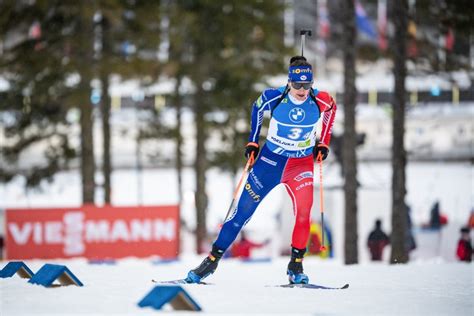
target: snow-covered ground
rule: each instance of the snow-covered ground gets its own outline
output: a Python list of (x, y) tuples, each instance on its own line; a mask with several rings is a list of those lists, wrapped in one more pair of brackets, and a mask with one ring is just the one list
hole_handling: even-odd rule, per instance
[[(409, 163), (407, 169), (407, 201), (412, 207), (413, 222), (418, 227), (429, 219), (429, 209), (433, 200), (440, 199), (443, 213), (448, 214), (449, 224), (440, 234), (422, 232), (419, 228), (414, 229), (419, 247), (411, 256), (412, 260), (408, 265), (390, 265), (386, 263), (391, 249), (384, 250), (384, 263), (376, 264), (369, 262), (365, 241), (376, 217), (382, 218), (385, 230), (390, 231), (390, 185), (391, 173), (389, 163), (360, 163), (359, 168), (359, 247), (360, 265), (342, 265), (343, 207), (342, 181), (337, 164), (329, 160), (324, 169), (325, 189), (325, 213), (334, 233), (335, 259), (326, 260), (310, 257), (305, 258), (305, 270), (312, 282), (329, 286), (339, 286), (349, 282), (350, 289), (333, 291), (266, 287), (287, 282), (285, 273), (288, 257), (278, 256), (278, 246), (288, 247), (289, 238), (284, 237), (275, 220), (277, 213), (291, 214), (291, 207), (283, 190), (276, 189), (262, 204), (247, 227), (251, 236), (256, 239), (272, 237), (270, 247), (254, 252), (257, 257), (273, 257), (271, 261), (250, 264), (233, 259), (224, 259), (215, 275), (208, 278), (210, 286), (189, 285), (183, 286), (201, 306), (205, 314), (222, 315), (228, 314), (241, 315), (275, 314), (280, 315), (474, 315), (474, 265), (455, 262), (454, 254), (460, 226), (465, 224), (474, 203), (474, 169), (471, 163)], [(114, 265), (89, 264), (85, 259), (59, 260), (55, 261), (27, 260), (27, 264), (35, 273), (45, 262), (65, 265), (86, 285), (81, 288), (73, 286), (49, 289), (30, 284), (19, 278), (0, 279), (0, 315), (69, 315), (73, 314), (146, 315), (156, 314), (155, 310), (138, 308), (137, 303), (155, 286), (150, 279), (169, 280), (183, 277), (189, 269), (198, 265), (203, 258), (194, 254), (194, 240), (189, 232), (183, 230), (180, 260), (174, 263), (154, 264), (151, 259), (121, 259)], [(134, 170), (115, 170), (113, 177), (113, 205), (135, 205), (140, 202), (145, 205), (177, 203), (176, 173), (169, 169), (146, 169), (139, 176)], [(44, 184), (41, 191), (24, 191), (21, 179), (0, 187), (0, 208), (29, 207), (60, 207), (80, 205), (80, 178), (77, 170), (58, 174), (51, 184)], [(207, 174), (207, 186), (209, 197), (209, 228), (218, 226), (230, 201), (234, 179), (214, 169)], [(184, 199), (181, 217), (192, 227), (194, 223), (194, 178), (192, 170), (186, 169), (184, 176)], [(319, 211), (316, 191), (313, 213), (317, 220)], [(99, 205), (102, 197), (99, 189), (97, 198)], [(8, 262), (2, 261), (0, 269)]]
[[(212, 315), (400, 315), (474, 315), (474, 304), (473, 265), (460, 263), (417, 262), (405, 265), (367, 264), (345, 266), (337, 261), (327, 261), (311, 258), (305, 259), (305, 270), (309, 275), (312, 282), (329, 286), (339, 286), (349, 282), (349, 290), (286, 289), (271, 286), (286, 283), (285, 269), (289, 258), (281, 257), (270, 262), (244, 263), (235, 259), (227, 259), (221, 262), (218, 271), (207, 279), (212, 285), (188, 285), (182, 286), (202, 308), (203, 314)], [(183, 277), (189, 269), (199, 264), (201, 257), (185, 256), (177, 263), (153, 264), (151, 260), (124, 259), (113, 265), (90, 264), (80, 259), (53, 262), (66, 265), (84, 283), (84, 287), (70, 286), (50, 289), (31, 284), (17, 276), (7, 279), (0, 279), (0, 315), (71, 315), (80, 314), (103, 315), (150, 315), (158, 313), (150, 308), (138, 308), (137, 303), (156, 286), (150, 279), (167, 280)], [(35, 272), (43, 265), (44, 261), (27, 261), (28, 266)]]

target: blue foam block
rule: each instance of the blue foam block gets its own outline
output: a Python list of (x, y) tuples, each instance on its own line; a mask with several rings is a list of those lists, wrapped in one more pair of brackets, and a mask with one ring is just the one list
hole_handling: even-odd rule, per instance
[(201, 311), (201, 308), (181, 286), (173, 285), (160, 285), (153, 288), (138, 304), (139, 307), (151, 307), (158, 310), (162, 308), (165, 304), (169, 303), (174, 309), (179, 310)]
[(11, 277), (17, 273), (20, 277), (25, 278), (30, 278), (35, 275), (34, 274), (30, 268), (22, 261), (12, 261), (7, 264), (1, 271), (0, 269), (0, 278), (6, 278)]
[(83, 283), (65, 266), (61, 265), (49, 264), (45, 264), (40, 269), (28, 282), (34, 284), (42, 285), (46, 287), (54, 286), (53, 282), (57, 280), (62, 285), (72, 285), (83, 286)]

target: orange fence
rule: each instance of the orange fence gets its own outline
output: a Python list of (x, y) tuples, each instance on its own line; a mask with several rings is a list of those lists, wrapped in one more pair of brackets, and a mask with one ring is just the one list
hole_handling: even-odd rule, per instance
[(118, 207), (107, 206), (103, 207), (85, 206), (78, 208), (30, 209), (6, 209), (6, 259), (46, 259), (80, 257), (91, 259), (113, 259), (131, 256), (136, 257), (146, 257), (155, 255), (165, 258), (175, 258), (179, 252), (179, 211), (178, 206)]

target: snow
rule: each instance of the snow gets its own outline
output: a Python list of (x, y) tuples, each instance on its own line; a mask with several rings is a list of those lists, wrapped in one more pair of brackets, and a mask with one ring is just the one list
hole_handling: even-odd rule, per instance
[[(384, 263), (375, 264), (369, 261), (365, 240), (376, 216), (382, 218), (384, 227), (388, 232), (390, 225), (390, 183), (391, 175), (389, 163), (361, 163), (359, 167), (359, 179), (362, 185), (359, 191), (359, 247), (360, 265), (346, 265), (342, 264), (343, 216), (343, 198), (338, 165), (329, 161), (324, 169), (326, 218), (334, 233), (336, 258), (327, 260), (307, 256), (303, 265), (312, 282), (328, 286), (340, 286), (349, 282), (350, 289), (333, 291), (266, 287), (286, 283), (285, 269), (289, 258), (279, 255), (279, 246), (288, 247), (288, 239), (275, 221), (276, 213), (291, 214), (291, 207), (283, 189), (277, 188), (264, 201), (246, 228), (254, 239), (273, 238), (269, 248), (256, 250), (253, 254), (258, 258), (272, 257), (271, 261), (256, 263), (245, 263), (235, 259), (226, 259), (220, 263), (218, 271), (207, 279), (211, 286), (185, 285), (185, 290), (203, 307), (203, 314), (224, 315), (228, 314), (333, 315), (473, 315), (474, 265), (456, 262), (454, 256), (455, 244), (459, 235), (459, 227), (467, 220), (473, 201), (473, 166), (469, 163), (409, 163), (407, 170), (407, 200), (413, 208), (412, 215), (418, 247), (411, 255), (412, 261), (405, 265), (388, 265), (389, 247), (384, 252)], [(125, 258), (112, 265), (89, 264), (85, 259), (53, 260), (29, 260), (25, 263), (35, 272), (46, 262), (66, 265), (86, 286), (81, 287), (72, 286), (49, 289), (30, 284), (17, 276), (7, 279), (0, 279), (0, 315), (53, 315), (96, 314), (152, 315), (157, 313), (149, 308), (138, 308), (137, 303), (155, 286), (150, 279), (169, 280), (184, 277), (188, 270), (198, 265), (203, 257), (194, 255), (194, 238), (186, 229), (182, 233), (182, 253), (178, 262), (157, 264), (152, 259)], [(140, 200), (145, 205), (177, 203), (176, 178), (173, 169), (147, 169), (139, 176), (132, 170), (115, 170), (112, 179), (114, 188), (113, 199), (115, 205), (136, 205)], [(36, 191), (26, 192), (21, 189), (21, 180), (17, 179), (11, 184), (0, 186), (0, 207), (74, 206), (80, 204), (80, 179), (76, 170), (57, 174), (52, 183), (43, 185), (43, 192)], [(231, 198), (233, 179), (212, 168), (207, 177), (209, 200), (209, 228), (217, 227)], [(429, 219), (429, 208), (435, 199), (440, 199), (442, 207), (450, 221), (441, 233), (425, 232), (418, 227)], [(191, 169), (186, 169), (183, 180), (185, 194), (182, 216), (191, 228), (194, 223), (194, 177)], [(317, 220), (319, 214), (318, 203), (316, 199), (313, 214)], [(141, 199), (137, 189), (139, 180), (142, 184)], [(7, 261), (2, 261), (0, 267), (6, 266)]]
[[(245, 263), (236, 259), (224, 259), (215, 274), (206, 280), (213, 285), (184, 285), (183, 287), (203, 309), (202, 315), (253, 315), (266, 314), (289, 315), (473, 315), (474, 308), (473, 293), (473, 265), (461, 263), (420, 262), (403, 265), (373, 264), (345, 265), (337, 261), (325, 261), (313, 258), (305, 258), (305, 270), (312, 282), (328, 286), (340, 286), (348, 282), (351, 286), (346, 290), (285, 289), (271, 286), (286, 283), (285, 269), (289, 258), (283, 257), (268, 262)], [(195, 256), (186, 256), (174, 263), (154, 264), (152, 260), (124, 259), (114, 264), (90, 264), (83, 259), (52, 261), (57, 264), (65, 264), (84, 283), (84, 287), (69, 286), (48, 289), (41, 286), (31, 284), (17, 276), (0, 280), (0, 315), (75, 315), (80, 314), (103, 315), (151, 315), (157, 312), (150, 308), (138, 308), (137, 303), (156, 286), (150, 279), (169, 280), (183, 277), (189, 269), (199, 264), (202, 258)], [(46, 262), (34, 260), (25, 262), (35, 272)], [(179, 315), (191, 314), (183, 312)]]

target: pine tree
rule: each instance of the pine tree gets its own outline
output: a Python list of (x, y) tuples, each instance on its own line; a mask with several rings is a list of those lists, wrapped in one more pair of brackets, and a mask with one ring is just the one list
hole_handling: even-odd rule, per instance
[(356, 148), (355, 114), (356, 98), (357, 93), (355, 85), (356, 71), (355, 67), (356, 55), (356, 45), (354, 40), (356, 37), (354, 0), (344, 0), (342, 4), (342, 18), (343, 28), (342, 45), (344, 65), (344, 95), (343, 99), (344, 111), (344, 136), (343, 158), (345, 204), (345, 229), (344, 252), (344, 259), (346, 264), (353, 264), (358, 263), (358, 243), (357, 198), (357, 160), (355, 148)]
[[(144, 76), (150, 82), (157, 78), (161, 67), (154, 57), (159, 39), (156, 31), (159, 27), (157, 2), (103, 0), (78, 2), (72, 1), (52, 2), (48, 1), (24, 2), (1, 2), (0, 27), (2, 31), (3, 52), (0, 58), (1, 75), (8, 81), (9, 87), (4, 95), (5, 101), (1, 110), (12, 115), (5, 129), (6, 142), (2, 146), (2, 156), (11, 163), (1, 167), (2, 180), (7, 181), (20, 172), (12, 164), (34, 144), (41, 143), (45, 157), (44, 162), (24, 170), (28, 185), (38, 185), (43, 178), (50, 177), (56, 172), (65, 167), (65, 163), (74, 155), (68, 138), (70, 121), (66, 120), (66, 113), (72, 114), (71, 109), (80, 109), (81, 170), (83, 203), (94, 203), (95, 179), (95, 167), (93, 141), (93, 107), (90, 100), (92, 79), (102, 80), (104, 125), (106, 131), (105, 146), (110, 146), (108, 140), (111, 130), (107, 131), (110, 103), (106, 92), (110, 75), (119, 74), (123, 80)], [(135, 47), (136, 54), (123, 53), (120, 49), (127, 40)], [(110, 173), (110, 154), (105, 164), (106, 174)], [(99, 25), (95, 20), (100, 13), (106, 23)]]
[[(207, 234), (206, 221), (207, 196), (205, 182), (205, 175), (212, 159), (206, 146), (211, 126), (225, 126), (223, 134), (238, 135), (235, 131), (230, 133), (237, 120), (244, 120), (248, 125), (250, 104), (259, 95), (253, 88), (255, 83), (262, 81), (263, 77), (284, 69), (282, 57), (284, 53), (281, 24), (282, 7), (280, 3), (274, 3), (258, 1), (229, 2), (225, 1), (178, 1), (177, 15), (171, 18), (171, 28), (179, 27), (185, 30), (184, 41), (186, 49), (184, 56), (186, 66), (181, 73), (191, 79), (195, 90), (191, 98), (191, 108), (196, 126), (196, 154), (194, 166), (196, 175), (197, 248), (198, 252), (202, 252), (202, 246)], [(244, 164), (243, 149), (245, 142), (242, 138), (233, 137), (227, 149), (233, 166)], [(227, 118), (218, 121), (208, 114), (221, 110)], [(209, 194), (216, 194), (213, 189)], [(219, 155), (225, 155), (220, 150)], [(228, 160), (222, 159), (229, 165)]]
[[(94, 33), (96, 43), (95, 54), (97, 65), (95, 77), (100, 79), (101, 95), (100, 107), (102, 116), (103, 146), (103, 156), (102, 167), (104, 179), (104, 203), (111, 203), (111, 175), (112, 171), (111, 152), (111, 127), (109, 122), (111, 113), (111, 101), (108, 91), (111, 75), (118, 75), (122, 81), (131, 79), (136, 80), (143, 86), (156, 82), (162, 70), (162, 65), (158, 60), (156, 53), (160, 40), (159, 28), (160, 18), (160, 3), (155, 1), (141, 1), (129, 2), (105, 1), (99, 2), (95, 14), (96, 19)], [(143, 133), (138, 133), (138, 137), (143, 137)], [(137, 139), (137, 143), (141, 142), (141, 139)]]
[[(72, 77), (67, 64), (67, 47), (57, 39), (65, 18), (59, 16), (57, 10), (51, 10), (43, 1), (33, 5), (23, 2), (1, 2), (0, 13), (0, 24), (2, 45), (3, 49), (0, 56), (0, 74), (8, 83), (8, 88), (3, 94), (3, 101), (0, 106), (2, 125), (4, 129), (4, 139), (0, 145), (2, 161), (0, 168), (0, 181), (7, 182), (17, 175), (25, 176), (27, 187), (38, 186), (43, 179), (51, 179), (55, 172), (67, 167), (68, 161), (74, 157), (75, 153), (69, 141), (70, 123), (66, 118), (71, 108), (69, 101), (74, 90), (69, 81), (76, 79)], [(32, 157), (37, 157), (36, 151), (41, 151), (42, 155), (41, 159), (33, 160)]]

